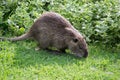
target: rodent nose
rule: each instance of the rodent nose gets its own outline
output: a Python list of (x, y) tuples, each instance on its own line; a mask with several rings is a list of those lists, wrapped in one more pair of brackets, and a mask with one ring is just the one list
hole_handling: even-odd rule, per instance
[(88, 51), (86, 50), (85, 49), (83, 57), (86, 58), (88, 57)]

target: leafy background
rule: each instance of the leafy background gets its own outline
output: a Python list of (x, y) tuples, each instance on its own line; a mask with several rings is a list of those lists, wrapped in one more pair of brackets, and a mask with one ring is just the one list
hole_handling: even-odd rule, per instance
[(0, 0), (0, 36), (6, 36), (4, 35), (15, 36), (15, 35), (17, 36), (22, 34), (28, 31), (29, 29), (38, 17), (44, 12), (49, 11), (53, 11), (59, 13), (70, 21), (73, 26), (77, 29), (85, 36), (87, 41), (90, 43), (103, 43), (112, 46), (116, 46), (120, 47), (120, 0), (80, 0), (82, 1), (76, 0)]
[[(120, 0), (0, 0), (0, 37), (3, 36), (9, 37), (14, 36), (18, 36), (23, 34), (28, 31), (37, 18), (39, 18), (43, 12), (50, 11), (54, 11), (58, 13), (59, 13), (70, 21), (73, 26), (77, 29), (85, 36), (88, 43), (90, 43), (88, 47), (89, 53), (89, 57), (85, 59), (83, 58), (76, 58), (68, 53), (59, 55), (51, 54), (51, 53), (46, 51), (46, 50), (35, 51), (34, 49), (36, 45), (34, 41), (29, 40), (25, 41), (15, 42), (15, 43), (7, 41), (0, 41), (0, 80), (119, 80), (120, 78), (120, 25)], [(118, 48), (114, 47), (114, 49), (113, 46), (117, 46)], [(101, 44), (95, 44), (97, 43), (103, 43)], [(102, 45), (106, 45), (108, 47), (106, 47)]]

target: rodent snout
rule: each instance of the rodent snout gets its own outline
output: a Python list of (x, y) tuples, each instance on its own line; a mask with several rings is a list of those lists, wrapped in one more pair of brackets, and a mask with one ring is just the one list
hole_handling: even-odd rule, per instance
[(88, 51), (86, 50), (85, 49), (83, 57), (86, 58), (88, 57)]

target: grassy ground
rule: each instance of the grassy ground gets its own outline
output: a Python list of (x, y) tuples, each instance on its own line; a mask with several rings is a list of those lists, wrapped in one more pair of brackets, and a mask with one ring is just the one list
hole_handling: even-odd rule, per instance
[(36, 45), (34, 42), (30, 41), (11, 42), (6, 42), (0, 42), (0, 80), (120, 80), (120, 53), (114, 52), (114, 53), (110, 50), (103, 49), (102, 47), (92, 46), (94, 45), (89, 46), (89, 57), (85, 59), (79, 59), (72, 56), (67, 53), (67, 54), (58, 55), (52, 54), (43, 50), (39, 51), (35, 51), (34, 48)]

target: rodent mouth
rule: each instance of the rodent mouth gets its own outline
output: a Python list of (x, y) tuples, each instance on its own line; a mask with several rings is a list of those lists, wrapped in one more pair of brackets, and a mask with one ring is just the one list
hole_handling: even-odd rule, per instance
[(78, 52), (74, 51), (76, 52), (71, 52), (75, 57), (82, 58), (87, 58), (88, 56), (88, 51), (86, 50), (82, 51), (84, 52), (80, 51), (82, 52)]
[(75, 56), (79, 58), (87, 58), (88, 57), (88, 53), (81, 54), (79, 53), (74, 53), (74, 57)]
[(83, 56), (83, 55), (79, 53), (76, 53), (73, 55), (79, 58), (82, 58)]

